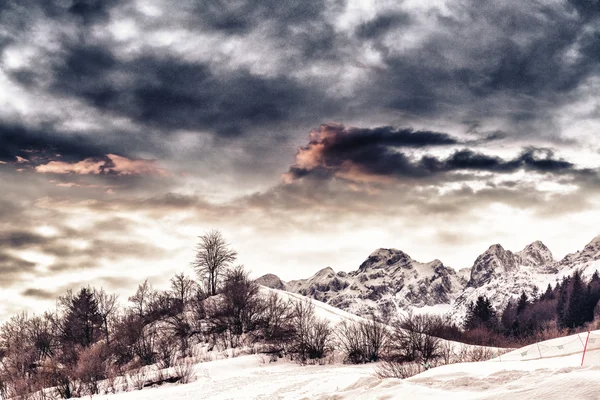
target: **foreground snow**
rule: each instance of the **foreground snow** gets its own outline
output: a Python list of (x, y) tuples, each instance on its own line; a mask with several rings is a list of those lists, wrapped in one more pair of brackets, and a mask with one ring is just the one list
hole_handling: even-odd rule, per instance
[(272, 363), (254, 355), (199, 364), (197, 368), (197, 381), (187, 385), (173, 385), (105, 396), (94, 396), (98, 399), (114, 400), (210, 399), (438, 399), (566, 399), (598, 399), (600, 391), (600, 365), (580, 368), (581, 354), (570, 356), (528, 361), (464, 363), (438, 367), (406, 380), (390, 379), (379, 380), (374, 374), (374, 365), (351, 366), (347, 365), (301, 366), (282, 360)]

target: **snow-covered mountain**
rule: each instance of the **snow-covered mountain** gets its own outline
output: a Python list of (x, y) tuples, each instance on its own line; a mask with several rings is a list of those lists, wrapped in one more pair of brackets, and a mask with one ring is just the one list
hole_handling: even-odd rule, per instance
[(394, 311), (397, 308), (432, 306), (443, 304), (449, 305), (462, 291), (466, 283), (466, 279), (461, 279), (455, 270), (447, 267), (439, 260), (423, 263), (414, 260), (404, 252), (394, 249), (378, 249), (369, 256), (355, 272), (336, 272), (331, 268), (322, 269), (310, 278), (285, 283), (286, 290), (308, 296), (359, 315), (366, 315), (376, 312), (386, 313)]
[(575, 269), (579, 269), (584, 277), (587, 278), (591, 277), (597, 270), (600, 270), (600, 236), (597, 236), (585, 246), (583, 250), (568, 254), (561, 260), (557, 263), (556, 268), (561, 271), (570, 271)]
[(439, 259), (424, 264), (414, 260), (404, 252), (394, 249), (378, 249), (369, 256), (355, 272), (336, 272), (331, 268), (322, 269), (310, 278), (285, 283), (272, 274), (260, 278), (263, 285), (302, 294), (356, 314), (365, 316), (375, 311), (381, 313), (393, 312), (396, 308), (429, 310), (433, 307), (448, 310), (453, 322), (462, 323), (469, 304), (476, 301), (479, 296), (487, 296), (498, 311), (504, 309), (510, 300), (518, 298), (523, 291), (531, 298), (544, 291), (548, 284), (555, 285), (557, 281), (579, 270), (585, 278), (591, 277), (596, 270), (600, 270), (600, 235), (585, 246), (583, 250), (569, 254), (561, 260), (555, 260), (550, 250), (540, 241), (533, 242), (520, 251), (513, 252), (504, 248), (499, 244), (492, 245), (478, 257), (470, 268), (463, 268), (458, 271), (445, 266)]
[(496, 310), (503, 310), (511, 299), (515, 299), (524, 291), (530, 298), (536, 296), (546, 289), (548, 284), (554, 285), (565, 276), (572, 275), (576, 270), (580, 271), (585, 278), (589, 278), (600, 266), (600, 235), (585, 246), (583, 250), (569, 254), (559, 261), (554, 260), (551, 252), (542, 242), (538, 241), (532, 243), (517, 253), (513, 253), (497, 244), (492, 246), (477, 258), (471, 268), (470, 278), (463, 292), (453, 304), (450, 314), (452, 320), (458, 323), (463, 321), (469, 304), (476, 301), (479, 296), (485, 296), (489, 298)]
[(450, 314), (455, 322), (460, 323), (464, 318), (469, 304), (475, 302), (479, 296), (485, 296), (489, 298), (496, 310), (503, 310), (510, 300), (517, 297), (524, 291), (530, 298), (537, 295), (538, 289), (544, 289), (548, 283), (556, 280), (558, 270), (557, 269), (551, 252), (542, 242), (538, 241), (530, 244), (520, 251), (515, 253), (505, 249), (499, 244), (492, 245), (483, 253), (477, 257), (471, 269), (470, 277), (464, 290), (453, 304)]

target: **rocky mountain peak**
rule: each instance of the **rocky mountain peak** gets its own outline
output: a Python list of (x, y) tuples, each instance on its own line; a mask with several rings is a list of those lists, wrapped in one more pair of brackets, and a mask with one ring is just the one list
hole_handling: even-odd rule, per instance
[(412, 268), (413, 259), (401, 250), (381, 248), (370, 254), (368, 258), (359, 266), (359, 271), (363, 271), (367, 269), (383, 269), (391, 267)]
[(256, 279), (255, 282), (260, 285), (271, 288), (281, 290), (285, 290), (286, 288), (285, 284), (283, 282), (279, 277), (273, 274), (266, 274)]
[(335, 276), (335, 272), (331, 267), (327, 267), (320, 270), (316, 273), (314, 274), (312, 279), (319, 278), (332, 278)]
[(600, 258), (600, 235), (598, 236), (597, 236), (584, 247), (583, 252), (584, 253), (586, 253), (595, 260)]
[(520, 264), (523, 265), (538, 267), (550, 264), (554, 262), (553, 256), (550, 250), (540, 241), (536, 241), (526, 246), (523, 250), (515, 254), (520, 257)]
[(471, 269), (470, 279), (468, 285), (470, 287), (478, 287), (490, 281), (493, 277), (506, 272), (514, 270), (517, 266), (514, 255), (511, 251), (506, 250), (499, 244), (495, 244), (490, 247), (476, 259)]

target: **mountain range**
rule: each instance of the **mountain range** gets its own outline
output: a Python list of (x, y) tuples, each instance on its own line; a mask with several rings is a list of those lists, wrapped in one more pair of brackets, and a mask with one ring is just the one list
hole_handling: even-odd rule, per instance
[(482, 295), (487, 296), (498, 311), (504, 309), (510, 300), (518, 297), (524, 291), (531, 299), (545, 290), (548, 284), (554, 286), (556, 282), (578, 270), (588, 279), (600, 266), (600, 235), (586, 245), (582, 250), (567, 255), (560, 260), (555, 260), (550, 250), (540, 241), (533, 242), (520, 251), (514, 252), (505, 249), (499, 244), (492, 245), (478, 257), (470, 268), (464, 268), (457, 271), (436, 259), (426, 263), (418, 262), (401, 250), (380, 248), (375, 251), (354, 271), (348, 272), (340, 271), (336, 272), (330, 267), (324, 268), (309, 278), (284, 282), (273, 274), (267, 274), (257, 279), (258, 284), (308, 296), (352, 313), (364, 316), (375, 313), (381, 316), (392, 315), (399, 310), (412, 310), (416, 312), (433, 312), (446, 314), (456, 323), (462, 323), (469, 305)]

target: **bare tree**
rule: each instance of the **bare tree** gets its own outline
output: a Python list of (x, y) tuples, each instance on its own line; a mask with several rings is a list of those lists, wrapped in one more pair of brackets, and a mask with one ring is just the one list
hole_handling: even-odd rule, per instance
[(390, 334), (386, 326), (378, 322), (373, 317), (367, 321), (352, 322), (345, 320), (340, 323), (337, 328), (337, 335), (340, 343), (346, 355), (346, 360), (354, 364), (378, 361), (382, 351), (388, 344)]
[(137, 290), (134, 296), (130, 296), (128, 300), (134, 304), (134, 307), (133, 307), (140, 319), (143, 319), (147, 310), (147, 307), (151, 300), (153, 290), (151, 285), (147, 278), (143, 283), (139, 285)]
[(106, 341), (106, 345), (110, 347), (109, 330), (109, 321), (112, 315), (116, 312), (117, 308), (117, 303), (118, 295), (114, 294), (110, 294), (106, 292), (102, 287), (100, 290), (94, 290), (94, 294), (98, 307), (98, 311), (102, 319), (103, 328), (105, 335)]
[(290, 338), (294, 335), (294, 331), (292, 322), (293, 312), (293, 303), (289, 300), (285, 301), (275, 293), (269, 293), (264, 302), (263, 314), (261, 319), (260, 328), (260, 334), (269, 346), (269, 350), (280, 353), (284, 348), (284, 344), (290, 341)]
[(225, 240), (219, 231), (213, 230), (199, 237), (200, 241), (196, 250), (196, 258), (193, 265), (200, 279), (205, 281), (210, 295), (216, 295), (220, 276), (229, 265), (234, 262), (237, 256), (237, 252), (229, 248), (229, 244)]
[(290, 345), (290, 353), (297, 355), (299, 361), (304, 364), (309, 359), (322, 359), (332, 348), (332, 331), (327, 321), (316, 318), (314, 308), (314, 304), (307, 300), (305, 301), (298, 301), (294, 303), (292, 314), (292, 322), (294, 333)]
[(191, 299), (194, 293), (195, 282), (191, 279), (186, 276), (182, 271), (181, 273), (177, 274), (170, 280), (171, 286), (171, 290), (176, 301), (178, 310), (181, 312), (184, 310)]
[(427, 315), (413, 315), (410, 311), (407, 315), (403, 316), (394, 324), (389, 345), (390, 354), (388, 356), (400, 362), (412, 362), (427, 363), (440, 357), (439, 350), (440, 340), (431, 333), (435, 333), (437, 319), (431, 317)]

